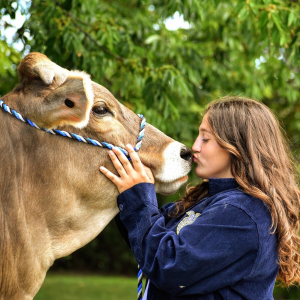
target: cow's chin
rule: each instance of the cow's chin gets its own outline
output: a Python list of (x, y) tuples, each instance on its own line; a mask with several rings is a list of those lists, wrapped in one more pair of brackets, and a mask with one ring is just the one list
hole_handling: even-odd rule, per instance
[(188, 180), (188, 176), (187, 175), (183, 177), (176, 180), (172, 182), (163, 182), (156, 180), (155, 183), (155, 189), (156, 193), (159, 193), (164, 195), (168, 195), (173, 194), (178, 191), (179, 188)]

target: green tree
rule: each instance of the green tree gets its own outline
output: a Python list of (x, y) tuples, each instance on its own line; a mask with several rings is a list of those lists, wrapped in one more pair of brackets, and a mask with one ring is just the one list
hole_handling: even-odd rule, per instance
[(7, 41), (0, 40), (0, 87), (1, 85), (0, 91), (0, 95), (3, 95), (9, 92), (18, 82), (17, 73), (16, 69), (21, 59), (21, 55), (14, 48), (9, 46), (6, 42)]

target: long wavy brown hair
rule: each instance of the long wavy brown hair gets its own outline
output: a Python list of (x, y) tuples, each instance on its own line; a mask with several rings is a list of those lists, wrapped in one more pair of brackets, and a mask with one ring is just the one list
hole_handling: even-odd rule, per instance
[[(231, 172), (242, 190), (246, 193), (263, 201), (268, 205), (272, 220), (271, 233), (277, 234), (278, 240), (279, 262), (279, 272), (277, 278), (285, 285), (290, 285), (296, 282), (300, 283), (300, 253), (300, 239), (298, 235), (299, 229), (300, 191), (297, 184), (299, 180), (299, 173), (296, 162), (289, 148), (286, 136), (278, 121), (269, 108), (263, 104), (251, 99), (239, 97), (226, 97), (210, 103), (205, 112), (208, 117), (208, 122), (218, 144), (231, 154)], [(177, 201), (174, 215), (179, 215), (191, 206), (208, 195), (208, 181), (204, 180), (195, 187), (188, 188), (186, 194), (181, 200)]]

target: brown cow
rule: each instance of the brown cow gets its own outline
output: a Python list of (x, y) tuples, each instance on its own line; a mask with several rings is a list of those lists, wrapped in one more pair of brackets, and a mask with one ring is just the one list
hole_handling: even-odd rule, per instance
[[(29, 300), (35, 296), (43, 282), (47, 271), (56, 259), (70, 254), (96, 237), (118, 212), (116, 201), (118, 194), (116, 187), (99, 172), (99, 166), (102, 165), (115, 172), (107, 154), (107, 150), (66, 138), (52, 135), (21, 122), (1, 109), (0, 116), (1, 139), (0, 144), (1, 150), (0, 155), (1, 169), (0, 186), (1, 196), (0, 219), (0, 300)], [(37, 124), (48, 129), (56, 127), (101, 141), (105, 141), (124, 148), (127, 143), (135, 144), (139, 132), (140, 118), (117, 101), (109, 91), (100, 85), (92, 82), (87, 74), (77, 71), (68, 71), (51, 62), (47, 57), (39, 53), (31, 53), (23, 59), (18, 69), (21, 82), (14, 90), (1, 98), (6, 104)], [(191, 152), (185, 146), (173, 140), (152, 126), (147, 124), (142, 146), (139, 154), (143, 163), (151, 168), (156, 180), (156, 191), (162, 193), (174, 193), (186, 180), (191, 164)]]

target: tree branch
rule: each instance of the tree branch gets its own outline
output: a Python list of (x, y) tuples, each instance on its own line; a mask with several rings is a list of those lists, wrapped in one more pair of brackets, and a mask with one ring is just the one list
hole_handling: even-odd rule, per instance
[(87, 32), (77, 23), (74, 20), (70, 15), (69, 18), (70, 16), (72, 22), (76, 28), (78, 28), (81, 32), (85, 34), (85, 36), (91, 40), (95, 45), (106, 53), (118, 60), (123, 61), (126, 59), (112, 52), (105, 47), (103, 46), (96, 40)]
[(72, 14), (60, 5), (57, 0), (54, 0), (55, 4), (59, 7), (66, 12), (67, 15), (71, 20), (74, 26), (78, 29), (99, 48), (106, 53), (111, 56), (118, 60), (123, 61), (125, 60), (125, 58), (118, 55), (110, 51), (110, 50), (103, 46), (96, 40), (84, 29), (75, 21), (75, 19), (79, 22), (86, 25), (90, 25), (82, 20), (76, 16)]

